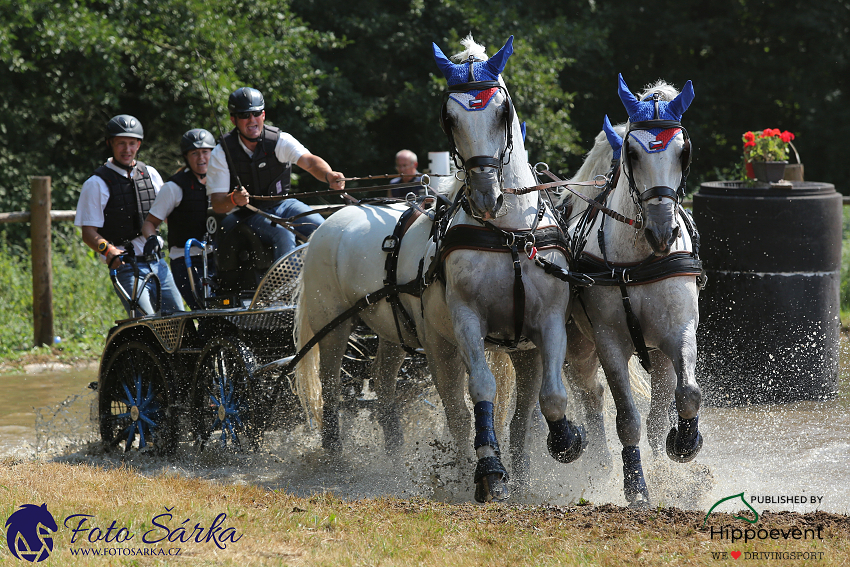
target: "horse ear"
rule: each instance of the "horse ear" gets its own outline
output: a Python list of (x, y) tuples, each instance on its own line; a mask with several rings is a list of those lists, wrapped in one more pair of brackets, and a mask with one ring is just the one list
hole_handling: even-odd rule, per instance
[(613, 128), (607, 115), (605, 115), (603, 125), (603, 130), (605, 133), (609, 143), (614, 151), (614, 157), (615, 159), (619, 158), (621, 149), (623, 144), (623, 139)]
[(485, 62), (492, 72), (498, 75), (502, 73), (508, 60), (513, 53), (513, 49), (512, 45), (514, 37), (511, 35), (504, 46), (494, 55)]
[(627, 86), (621, 74), (618, 74), (618, 94), (628, 113), (629, 117), (630, 117), (636, 114), (639, 108), (640, 102), (632, 93)]
[(444, 77), (448, 79), (451, 75), (455, 65), (449, 60), (435, 43), (432, 43), (434, 58)]
[(685, 111), (688, 109), (695, 96), (692, 83), (689, 79), (678, 96), (668, 104), (668, 110), (680, 120)]

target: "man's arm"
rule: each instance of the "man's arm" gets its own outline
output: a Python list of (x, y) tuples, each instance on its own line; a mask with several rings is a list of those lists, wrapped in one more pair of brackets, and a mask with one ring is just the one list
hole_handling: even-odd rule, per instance
[(238, 206), (244, 206), (248, 204), (250, 195), (243, 186), (239, 191), (227, 192), (230, 181), (230, 175), (224, 148), (219, 144), (213, 150), (210, 155), (207, 174), (207, 193), (210, 198), (210, 205), (217, 214), (227, 214)]
[(308, 153), (303, 155), (297, 160), (296, 164), (320, 181), (328, 183), (331, 189), (343, 189), (345, 186), (344, 175), (340, 172), (333, 171), (326, 161), (322, 158), (313, 154)]
[(99, 252), (99, 247), (101, 243), (106, 243), (107, 247), (105, 251), (106, 262), (109, 269), (116, 268), (124, 263), (119, 258), (116, 263), (116, 259), (122, 252), (115, 247), (99, 234), (97, 227), (85, 225), (81, 227), (83, 242), (96, 252)]
[(248, 204), (250, 195), (243, 186), (239, 191), (234, 191), (230, 193), (214, 193), (210, 195), (210, 203), (215, 213), (224, 214), (228, 213), (237, 206), (244, 206)]

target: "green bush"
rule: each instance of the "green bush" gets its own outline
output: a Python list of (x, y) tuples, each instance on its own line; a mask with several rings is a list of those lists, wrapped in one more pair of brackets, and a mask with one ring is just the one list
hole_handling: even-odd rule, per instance
[[(53, 229), (53, 286), (54, 334), (62, 339), (54, 347), (60, 354), (71, 356), (97, 357), (101, 351), (106, 333), (116, 320), (127, 316), (113, 290), (106, 267), (96, 258), (96, 254), (83, 244), (78, 231), (64, 225)], [(26, 249), (9, 244), (5, 238), (0, 238), (0, 302), (4, 307), (0, 325), (0, 358), (18, 358), (32, 350), (33, 338), (32, 278), (29, 240), (26, 244)]]

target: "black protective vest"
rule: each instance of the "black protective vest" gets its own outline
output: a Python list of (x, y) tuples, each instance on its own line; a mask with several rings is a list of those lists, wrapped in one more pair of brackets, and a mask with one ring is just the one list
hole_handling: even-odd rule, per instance
[(142, 225), (156, 197), (156, 193), (152, 180), (144, 163), (137, 161), (136, 167), (141, 175), (132, 179), (127, 178), (104, 164), (95, 170), (94, 175), (98, 176), (104, 180), (110, 192), (110, 196), (104, 209), (104, 226), (97, 231), (101, 236), (109, 241), (120, 245), (132, 240), (142, 234)]
[(169, 235), (168, 236), (169, 246), (183, 247), (188, 239), (192, 238), (202, 241), (206, 230), (206, 223), (208, 204), (208, 199), (205, 185), (199, 182), (195, 174), (187, 168), (174, 175), (168, 179), (182, 188), (182, 198), (180, 203), (171, 213), (168, 218)]
[(239, 143), (238, 134), (236, 128), (223, 136), (222, 143), (227, 145), (226, 155), (229, 169), (231, 190), (238, 189), (239, 185), (238, 178), (250, 194), (256, 196), (278, 196), (287, 193), (290, 187), (291, 164), (279, 162), (275, 154), (274, 150), (281, 131), (276, 127), (264, 126), (263, 134), (254, 151), (253, 156), (248, 156)]

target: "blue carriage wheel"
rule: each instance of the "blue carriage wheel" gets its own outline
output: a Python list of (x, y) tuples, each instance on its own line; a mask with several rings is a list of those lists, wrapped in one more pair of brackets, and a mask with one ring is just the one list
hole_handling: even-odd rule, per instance
[(202, 448), (212, 445), (237, 449), (256, 449), (259, 445), (262, 427), (258, 420), (254, 395), (253, 372), (256, 367), (252, 351), (237, 337), (220, 337), (210, 342), (204, 350), (197, 364), (192, 393), (192, 413), (193, 433), (197, 444)]
[(161, 354), (142, 341), (130, 341), (119, 346), (112, 354), (103, 369), (99, 389), (99, 424), (102, 441), (107, 449), (119, 449), (125, 452), (137, 450), (153, 450), (161, 454), (173, 451), (176, 440), (176, 420), (170, 409), (168, 390), (168, 367)]

